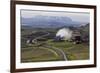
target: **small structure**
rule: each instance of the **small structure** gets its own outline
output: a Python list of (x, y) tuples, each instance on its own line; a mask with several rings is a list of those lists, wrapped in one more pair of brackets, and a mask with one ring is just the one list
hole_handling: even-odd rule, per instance
[(73, 40), (74, 44), (78, 44), (82, 42), (80, 41), (82, 41), (80, 32), (76, 30), (74, 30), (72, 34), (72, 42)]
[(37, 40), (32, 38), (29, 39), (25, 42), (28, 44), (38, 43), (37, 42)]
[(27, 44), (31, 44), (32, 43), (32, 39), (28, 39), (26, 42)]

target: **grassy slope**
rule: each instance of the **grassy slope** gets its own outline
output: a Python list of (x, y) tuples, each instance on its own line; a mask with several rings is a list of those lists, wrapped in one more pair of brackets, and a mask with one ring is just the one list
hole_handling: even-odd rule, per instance
[[(26, 41), (26, 37), (23, 36), (28, 35), (32, 33), (33, 31), (33, 30), (26, 30), (22, 31), (22, 33), (21, 38), (22, 36), (21, 41), (22, 41), (21, 46), (21, 62), (32, 62), (47, 61), (55, 61), (64, 60), (58, 55), (56, 54), (58, 53), (51, 50), (49, 49), (51, 48), (43, 48), (42, 46), (40, 47), (35, 47), (34, 43), (32, 46), (27, 46)], [(52, 40), (48, 40), (47, 43), (48, 44), (57, 48), (62, 49), (66, 54), (66, 58), (67, 56), (68, 60), (82, 60), (89, 59), (89, 46), (85, 44), (74, 44), (71, 42), (66, 42), (68, 41), (64, 42), (66, 41), (62, 42), (53, 42)], [(55, 32), (57, 31), (53, 30), (51, 30)], [(33, 32), (37, 31), (38, 30), (34, 30), (35, 31)], [(47, 30), (42, 30), (45, 31)]]
[(49, 42), (50, 45), (57, 47), (60, 49), (61, 49), (65, 52), (68, 59), (69, 60), (78, 60), (89, 59), (89, 46), (86, 44), (74, 44), (71, 42)]
[(58, 54), (54, 51), (47, 48), (39, 47), (38, 47), (30, 46), (32, 47), (22, 48), (21, 58), (22, 60), (20, 61), (25, 62), (36, 62), (39, 61), (37, 62), (42, 61), (50, 61), (61, 60), (61, 59)]
[[(51, 50), (49, 49), (51, 48), (43, 48), (42, 46), (40, 47), (34, 47), (34, 44), (33, 46), (29, 46), (25, 48), (22, 49), (22, 55), (21, 53), (22, 61), (23, 62), (35, 62), (39, 61), (37, 62), (42, 61), (54, 61), (57, 60), (55, 61), (59, 60), (58, 61), (61, 60), (62, 60), (60, 56), (55, 52)], [(48, 44), (52, 46), (56, 47), (63, 50), (66, 54), (66, 56), (68, 59), (69, 60), (82, 60), (89, 59), (89, 49), (87, 45), (85, 44), (74, 44), (71, 42), (56, 42), (48, 41)]]

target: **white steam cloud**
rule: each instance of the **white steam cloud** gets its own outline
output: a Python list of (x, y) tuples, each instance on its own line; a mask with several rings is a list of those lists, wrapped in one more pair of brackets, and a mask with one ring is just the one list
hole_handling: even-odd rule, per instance
[(72, 31), (70, 29), (66, 28), (63, 28), (59, 30), (56, 35), (57, 36), (63, 37), (64, 40), (70, 40), (72, 36)]

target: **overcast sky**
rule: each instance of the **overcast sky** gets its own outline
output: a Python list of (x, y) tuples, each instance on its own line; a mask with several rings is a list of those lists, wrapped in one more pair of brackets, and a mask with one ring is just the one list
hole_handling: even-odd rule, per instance
[(27, 10), (21, 10), (21, 17), (28, 18), (30, 18), (41, 15), (44, 16), (64, 16), (69, 17), (73, 20), (72, 21), (85, 22), (89, 22), (90, 20), (89, 16), (90, 18), (90, 14), (89, 13), (75, 12), (65, 12), (61, 11), (63, 12), (57, 11), (59, 12), (55, 11), (57, 12), (53, 11), (41, 11)]

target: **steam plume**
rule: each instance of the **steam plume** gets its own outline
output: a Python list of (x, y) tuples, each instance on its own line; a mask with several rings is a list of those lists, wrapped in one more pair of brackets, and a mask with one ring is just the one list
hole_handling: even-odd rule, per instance
[(64, 40), (70, 40), (72, 36), (72, 31), (70, 29), (66, 28), (63, 28), (59, 30), (56, 35), (57, 36), (63, 37)]

